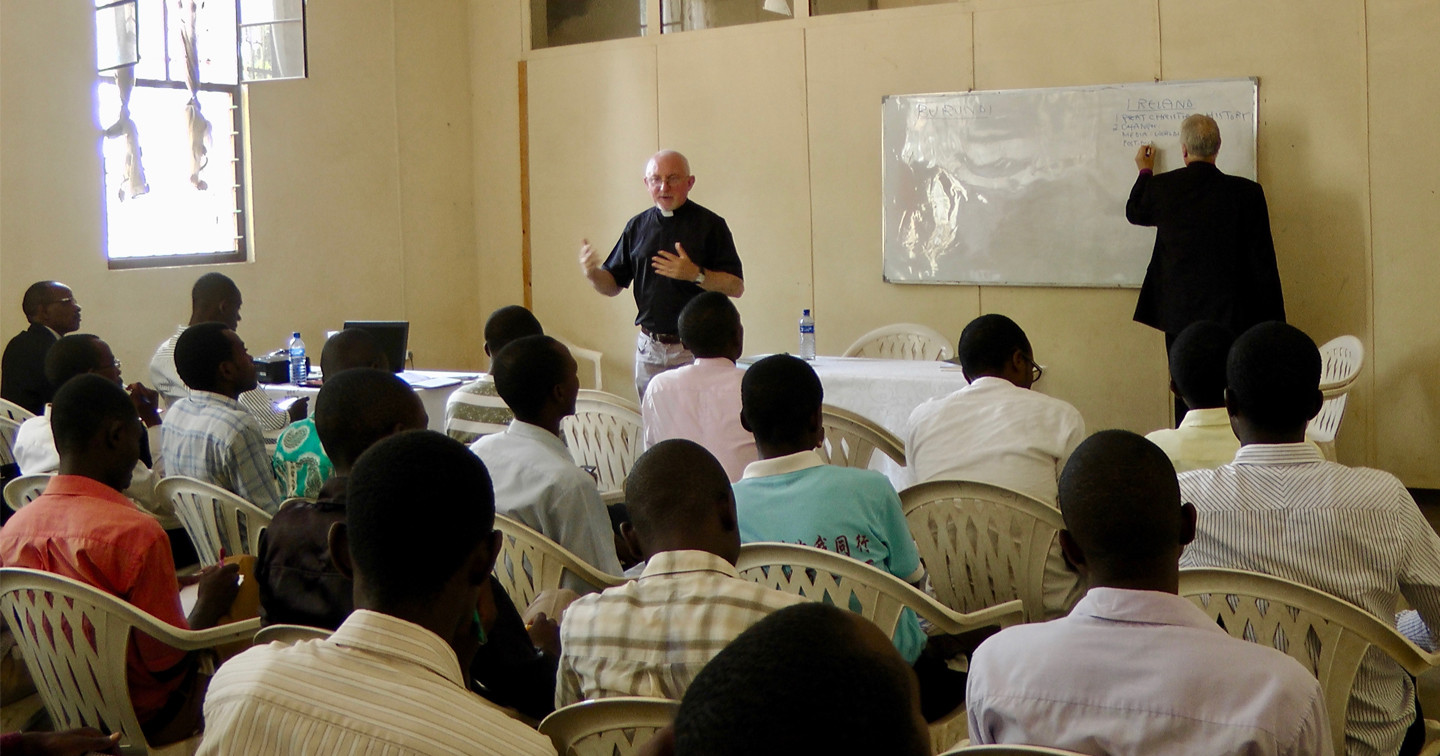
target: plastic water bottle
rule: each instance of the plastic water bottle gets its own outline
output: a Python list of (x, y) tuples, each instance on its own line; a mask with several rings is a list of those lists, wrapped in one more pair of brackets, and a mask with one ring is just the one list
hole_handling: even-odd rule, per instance
[(308, 371), (306, 363), (306, 347), (300, 336), (300, 332), (294, 332), (288, 346), (289, 374), (290, 383), (299, 384), (308, 378)]
[(815, 325), (809, 309), (803, 309), (799, 324), (799, 358), (806, 360), (814, 360), (816, 355), (815, 350)]

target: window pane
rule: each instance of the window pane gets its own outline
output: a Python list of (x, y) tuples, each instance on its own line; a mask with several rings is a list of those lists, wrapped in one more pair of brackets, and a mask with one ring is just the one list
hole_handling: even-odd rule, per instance
[(303, 19), (303, 0), (240, 0), (240, 15), (241, 23), (246, 24), (268, 23), (278, 21), (297, 21)]
[[(810, 0), (810, 15), (824, 15), (860, 11), (877, 10), (928, 5), (951, 2), (955, 0)], [(790, 0), (794, 2), (799, 2), (804, 0)]]
[(135, 69), (136, 79), (154, 79), (158, 80), (167, 78), (166, 60), (165, 7), (163, 0), (139, 0), (138, 17), (138, 39), (140, 60)]
[(241, 26), (241, 54), (243, 81), (295, 78), (306, 77), (304, 26), (302, 21), (291, 21), (256, 25)]
[[(236, 104), (234, 92), (199, 92), (203, 115), (213, 124), (213, 139), (208, 154), (208, 163), (199, 175), (208, 188), (199, 191), (189, 181), (191, 149), (183, 107), (190, 97), (185, 90), (137, 87), (131, 96), (131, 113), (137, 125), (143, 166), (150, 192), (134, 197), (121, 197), (125, 174), (125, 138), (103, 139), (107, 252), (110, 259), (229, 252), (238, 250), (239, 221), (233, 108)], [(118, 90), (112, 81), (103, 80), (99, 87), (100, 114), (104, 127), (112, 123), (119, 109)]]
[(793, 17), (793, 3), (804, 0), (661, 0), (662, 20), (662, 32), (668, 33), (788, 19)]
[(531, 45), (533, 49), (573, 44), (642, 36), (644, 32), (645, 14), (645, 0), (531, 0)]
[(97, 44), (97, 71), (104, 71), (136, 63), (139, 55), (137, 36), (138, 31), (137, 5), (132, 1), (102, 9), (96, 10)]
[[(238, 63), (236, 53), (236, 10), (233, 2), (212, 2), (204, 2), (197, 16), (198, 34), (198, 50), (200, 62), (200, 80), (205, 83), (226, 84), (238, 83)], [(183, 53), (176, 52), (177, 63), (183, 66)], [(183, 77), (183, 68), (177, 67), (176, 71)]]

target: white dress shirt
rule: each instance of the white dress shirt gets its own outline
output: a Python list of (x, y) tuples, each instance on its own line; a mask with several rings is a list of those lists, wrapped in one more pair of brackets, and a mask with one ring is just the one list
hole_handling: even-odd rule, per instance
[(198, 753), (213, 756), (233, 754), (366, 754), (370, 756), (425, 754), (504, 756), (555, 756), (551, 741), (466, 689), (465, 678), (453, 649), (435, 633), (399, 618), (367, 610), (355, 610), (330, 638), (288, 644), (276, 642), (252, 648), (222, 664), (210, 683), (204, 703), (205, 731)]
[[(598, 570), (611, 575), (619, 575), (622, 569), (616, 554), (611, 521), (594, 479), (578, 467), (561, 439), (544, 429), (516, 419), (504, 431), (479, 438), (470, 448), (485, 464), (493, 483), (496, 512), (514, 518), (558, 543)], [(564, 586), (578, 592), (593, 590), (580, 583), (568, 583)]]
[[(1264, 573), (1303, 583), (1351, 602), (1392, 625), (1401, 596), (1418, 612), (1418, 621), (1398, 623), (1421, 646), (1432, 643), (1431, 628), (1440, 627), (1440, 541), (1401, 482), (1388, 472), (1329, 463), (1313, 444), (1312, 443), (1243, 445), (1231, 465), (1180, 474), (1181, 495), (1198, 509), (1197, 535), (1180, 558), (1183, 567), (1224, 567)], [(1374, 648), (1364, 657), (1353, 688), (1348, 713), (1347, 754), (1395, 754), (1414, 718), (1414, 691), (1411, 679), (1396, 663)]]
[(1147, 439), (1161, 448), (1170, 459), (1177, 473), (1201, 469), (1212, 469), (1232, 461), (1241, 444), (1231, 428), (1227, 409), (1223, 407), (1188, 410), (1178, 428), (1156, 430), (1146, 435)]
[(740, 480), (746, 465), (759, 459), (753, 435), (742, 427), (740, 419), (741, 402), (740, 385), (745, 371), (728, 358), (697, 358), (693, 364), (666, 371), (652, 378), (642, 401), (643, 448), (647, 450), (661, 441), (676, 438), (691, 440), (703, 446), (720, 461), (732, 483)]
[(1190, 754), (1250, 756), (1333, 754), (1323, 696), (1315, 678), (1293, 659), (1276, 650), (1230, 637), (1187, 599), (1163, 592), (1095, 588), (1064, 619), (1007, 628), (984, 642), (972, 656), (967, 683), (967, 712), (970, 738), (974, 744), (1025, 744), (1052, 747), (1090, 754)]

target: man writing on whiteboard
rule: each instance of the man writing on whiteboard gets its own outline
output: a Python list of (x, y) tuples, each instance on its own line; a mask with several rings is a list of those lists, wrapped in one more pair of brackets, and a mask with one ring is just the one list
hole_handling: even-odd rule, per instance
[[(1263, 189), (1254, 181), (1222, 173), (1214, 164), (1222, 141), (1218, 125), (1209, 115), (1193, 114), (1182, 122), (1180, 137), (1184, 168), (1154, 176), (1155, 146), (1142, 145), (1135, 159), (1140, 172), (1126, 205), (1126, 216), (1131, 224), (1157, 227), (1155, 246), (1139, 296), (1134, 320), (1165, 332), (1167, 354), (1177, 335), (1192, 323), (1205, 319), (1219, 322), (1238, 334), (1260, 322), (1285, 319), (1282, 293)], [(1176, 396), (1176, 423), (1186, 413), (1184, 402)]]
[(719, 291), (731, 297), (740, 297), (744, 290), (742, 266), (725, 219), (687, 199), (696, 180), (684, 155), (666, 149), (649, 158), (643, 178), (655, 206), (631, 218), (605, 262), (585, 239), (578, 258), (583, 272), (595, 290), (611, 298), (632, 285), (638, 312), (635, 322), (639, 327), (635, 361), (635, 387), (641, 400), (650, 379), (664, 370), (692, 363), (693, 355), (680, 343), (677, 322), (680, 310), (702, 290)]

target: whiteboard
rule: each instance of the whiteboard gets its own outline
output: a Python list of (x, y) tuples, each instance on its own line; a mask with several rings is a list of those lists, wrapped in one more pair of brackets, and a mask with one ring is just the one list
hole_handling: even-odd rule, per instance
[(1206, 113), (1217, 119), (1223, 140), (1217, 163), (1224, 173), (1256, 178), (1257, 82), (1256, 78), (889, 96), (882, 98), (883, 257), (886, 282), (1097, 287), (1139, 287), (1156, 237), (1154, 229), (1129, 225), (1123, 210), (1137, 174), (1134, 155), (1141, 144), (1154, 143), (1158, 149), (1156, 173), (1183, 167), (1179, 144), (1179, 124), (1191, 113)]

